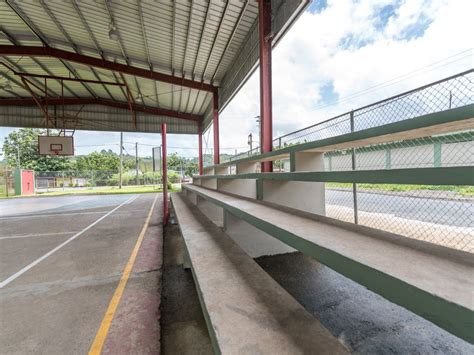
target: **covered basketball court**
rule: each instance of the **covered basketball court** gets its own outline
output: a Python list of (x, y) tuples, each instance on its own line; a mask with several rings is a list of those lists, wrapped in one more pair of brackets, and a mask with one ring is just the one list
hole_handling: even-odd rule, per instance
[[(220, 0), (66, 2), (24, 2), (8, 0), (0, 4), (0, 126), (43, 128), (69, 138), (76, 130), (161, 133), (163, 180), (167, 181), (167, 134), (193, 134), (198, 143), (199, 172), (180, 194), (168, 195), (166, 183), (161, 194), (0, 201), (0, 237), (1, 277), (0, 281), (1, 345), (8, 352), (45, 351), (52, 353), (159, 353), (161, 339), (170, 353), (292, 353), (405, 352), (471, 352), (473, 341), (473, 253), (468, 249), (456, 249), (415, 236), (412, 232), (421, 225), (408, 222), (408, 235), (385, 229), (379, 214), (374, 217), (379, 226), (360, 223), (368, 214), (357, 214), (357, 184), (474, 186), (474, 166), (460, 154), (461, 163), (442, 165), (442, 141), (433, 147), (433, 166), (394, 167), (385, 163), (369, 169), (358, 169), (356, 152), (367, 148), (393, 146), (402, 141), (419, 146), (419, 140), (462, 132), (470, 132), (461, 143), (471, 147), (474, 125), (472, 96), (457, 95), (456, 86), (472, 92), (472, 70), (352, 111), (311, 127), (322, 134), (315, 140), (290, 142), (273, 150), (272, 123), (272, 50), (311, 1), (304, 0)], [(260, 151), (220, 162), (219, 115), (258, 67), (260, 75)], [(336, 219), (326, 213), (325, 183), (351, 184), (353, 220)], [(340, 171), (326, 170), (324, 156), (342, 152), (350, 165)], [(213, 166), (203, 166), (203, 132), (213, 130)], [(455, 229), (469, 247), (474, 240), (471, 227)], [(287, 161), (287, 170), (273, 172), (274, 163)], [(390, 154), (376, 152), (378, 158), (391, 160)], [(188, 299), (186, 285), (192, 284), (193, 295)], [(198, 307), (198, 318), (186, 307)], [(50, 150), (58, 154), (59, 147), (50, 143)], [(162, 309), (170, 312), (159, 322)], [(439, 225), (431, 223), (427, 235)], [(160, 295), (163, 275), (165, 296)]]
[[(6, 127), (42, 128), (65, 137), (73, 136), (76, 130), (162, 133), (163, 177), (166, 182), (166, 134), (195, 134), (199, 149), (199, 171), (203, 172), (202, 134), (210, 128), (213, 133), (213, 164), (219, 164), (219, 115), (260, 63), (262, 135), (263, 153), (272, 150), (271, 79), (271, 50), (309, 4), (306, 0), (278, 1), (207, 1), (67, 2), (22, 2), (8, 0), (0, 4), (0, 125)], [(129, 352), (154, 353), (159, 350), (159, 303), (161, 230), (168, 217), (168, 201), (162, 194), (139, 196), (66, 197), (2, 201), (0, 222), (1, 272), (0, 288), (2, 323), (0, 341), (5, 351), (47, 351), (51, 353), (116, 351), (125, 347)], [(52, 153), (61, 154), (60, 146), (47, 141)], [(272, 166), (266, 162), (263, 168), (270, 172)], [(127, 271), (131, 279), (125, 288)]]

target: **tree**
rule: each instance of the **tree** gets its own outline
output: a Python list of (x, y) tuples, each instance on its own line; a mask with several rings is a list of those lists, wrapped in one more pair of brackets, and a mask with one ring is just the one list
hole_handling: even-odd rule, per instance
[(8, 166), (13, 167), (19, 167), (25, 169), (32, 169), (36, 171), (52, 171), (69, 170), (73, 168), (74, 161), (68, 157), (60, 156), (46, 156), (38, 154), (38, 135), (44, 134), (44, 130), (36, 129), (20, 129), (17, 131), (13, 131), (4, 139), (3, 150)]
[(189, 159), (179, 156), (176, 152), (167, 157), (167, 163), (168, 169), (177, 171), (181, 172), (182, 169), (185, 175), (190, 176), (198, 172), (198, 163), (197, 158)]
[(93, 152), (85, 156), (81, 156), (77, 158), (76, 163), (77, 170), (82, 171), (103, 171), (118, 172), (120, 164), (120, 160), (119, 156), (111, 151), (109, 152), (105, 150), (101, 152)]

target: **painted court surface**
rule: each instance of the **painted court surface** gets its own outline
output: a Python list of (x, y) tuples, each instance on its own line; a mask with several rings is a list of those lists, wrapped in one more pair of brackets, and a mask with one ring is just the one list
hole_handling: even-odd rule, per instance
[(101, 350), (105, 353), (157, 353), (160, 347), (159, 310), (160, 298), (162, 234), (162, 199), (158, 194), (132, 195), (72, 196), (7, 200), (0, 200), (0, 353), (44, 353), (57, 354), (86, 353), (91, 350)]

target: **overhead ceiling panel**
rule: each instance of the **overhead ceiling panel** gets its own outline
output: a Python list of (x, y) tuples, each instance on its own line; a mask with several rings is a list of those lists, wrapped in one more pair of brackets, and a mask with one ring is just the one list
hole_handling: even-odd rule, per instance
[[(212, 92), (189, 88), (174, 79), (185, 79), (218, 87), (221, 111), (257, 66), (258, 56), (257, 2), (253, 0), (189, 0), (125, 1), (117, 0), (49, 1), (45, 0), (29, 1), (7, 0), (0, 3), (0, 45), (23, 46), (46, 46), (157, 72), (174, 77), (172, 84), (131, 75), (123, 75), (134, 99), (141, 96), (145, 106), (170, 110), (175, 112), (203, 116), (205, 127), (210, 124)], [(52, 57), (2, 56), (0, 60), (14, 67), (16, 71), (100, 81), (123, 81), (118, 72)], [(125, 88), (106, 84), (64, 81), (64, 96), (79, 98), (100, 98), (128, 104)], [(305, 0), (272, 0), (274, 45), (309, 1)], [(13, 90), (5, 91), (0, 84), (0, 98), (28, 97), (28, 93), (23, 87), (20, 79), (1, 66), (0, 71), (0, 83), (9, 82)], [(48, 79), (48, 88), (53, 96), (61, 95), (62, 87), (59, 80)], [(118, 39), (109, 38), (112, 23), (118, 32)], [(43, 79), (31, 78), (34, 83), (39, 85)], [(123, 116), (130, 116), (129, 110), (122, 110)]]

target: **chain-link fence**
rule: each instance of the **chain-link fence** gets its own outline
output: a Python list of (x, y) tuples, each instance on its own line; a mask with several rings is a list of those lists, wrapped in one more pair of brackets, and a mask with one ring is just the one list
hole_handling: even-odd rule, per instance
[[(474, 252), (474, 186), (455, 186), (376, 184), (348, 184), (326, 183), (326, 213), (330, 217), (361, 224), (410, 237), (435, 243), (467, 251)], [(438, 167), (474, 166), (474, 130), (449, 134), (368, 146), (355, 149), (330, 152), (325, 154), (325, 171), (371, 170)], [(353, 153), (355, 165), (352, 158)]]
[[(426, 114), (438, 112), (453, 108), (465, 106), (474, 102), (474, 90), (473, 86), (474, 80), (474, 70), (470, 70), (447, 78), (363, 107), (291, 133), (279, 137), (273, 140), (273, 147), (276, 149), (291, 145), (310, 142), (366, 129), (400, 121), (415, 118)], [(249, 151), (237, 154), (231, 157), (223, 157), (223, 161), (235, 160), (254, 155), (260, 154), (260, 148), (256, 147)]]
[[(39, 193), (43, 192), (64, 191), (68, 190), (91, 189), (105, 187), (119, 186), (120, 175), (117, 171), (98, 170), (93, 171), (51, 171), (47, 172), (35, 171), (35, 179), (36, 191)], [(162, 183), (162, 179), (160, 173), (156, 172), (138, 173), (138, 175), (134, 172), (124, 172), (122, 175), (122, 186), (136, 185), (147, 186), (151, 185), (160, 187)], [(170, 181), (173, 182), (180, 182), (178, 181)], [(174, 177), (173, 173), (171, 176)]]
[(14, 182), (13, 173), (11, 169), (7, 168), (1, 168), (0, 171), (0, 198), (2, 197), (6, 197), (13, 196), (15, 192), (14, 189)]
[[(474, 69), (459, 74), (375, 103), (352, 111), (292, 133), (277, 138), (272, 142), (275, 148), (293, 144), (308, 142), (332, 137), (348, 133), (352, 131), (358, 131), (387, 124), (418, 117), (427, 114), (464, 106), (474, 102), (474, 90), (473, 86), (474, 80)], [(351, 125), (351, 115), (353, 119), (353, 129)]]
[[(383, 184), (354, 184), (326, 183), (326, 216), (367, 226), (469, 252), (474, 252), (474, 186), (450, 186)], [(275, 150), (290, 145), (319, 140), (378, 126), (409, 119), (474, 103), (474, 69), (350, 112), (275, 139), (273, 143)], [(325, 153), (324, 160), (325, 171), (374, 170), (437, 167), (474, 166), (474, 130), (467, 130), (458, 132), (409, 140), (399, 141)], [(274, 171), (289, 171), (290, 164), (288, 160), (274, 162)], [(227, 160), (233, 160), (260, 154), (260, 149), (257, 147), (250, 151), (236, 155)]]

